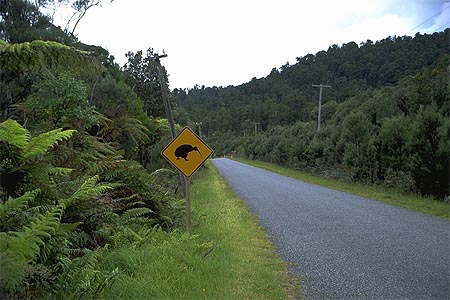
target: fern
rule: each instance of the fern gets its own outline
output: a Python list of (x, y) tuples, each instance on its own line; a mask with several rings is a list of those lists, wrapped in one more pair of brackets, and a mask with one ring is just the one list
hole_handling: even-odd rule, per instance
[(98, 267), (99, 265), (99, 252), (86, 250), (86, 254), (80, 258), (76, 258), (72, 260), (66, 259), (62, 265), (64, 269), (62, 275), (52, 290), (55, 296), (57, 296), (52, 298), (71, 299), (81, 299), (90, 296), (89, 298), (93, 298), (101, 292), (104, 288), (113, 283), (114, 278), (119, 274), (118, 267), (111, 271), (100, 271)]
[(71, 137), (75, 131), (58, 129), (43, 133), (35, 137), (31, 138), (29, 132), (14, 120), (8, 120), (0, 123), (0, 145), (4, 143), (4, 148), (8, 150), (1, 158), (0, 164), (3, 172), (11, 174), (19, 178), (15, 184), (6, 188), (6, 195), (12, 195), (18, 191), (26, 181), (34, 183), (33, 187), (39, 186), (43, 194), (50, 191), (52, 182), (49, 181), (49, 175), (60, 175), (69, 173), (70, 169), (50, 166), (45, 162), (43, 155), (59, 141), (67, 139)]
[(0, 203), (0, 220), (8, 217), (11, 215), (15, 214), (17, 212), (27, 208), (29, 202), (32, 202), (40, 191), (38, 188), (37, 190), (31, 191), (26, 192), (25, 194), (17, 198), (13, 199), (14, 198), (10, 198), (4, 203)]
[[(20, 289), (22, 285), (25, 278), (28, 265), (24, 262), (18, 261), (14, 259), (10, 253), (0, 252), (0, 291), (11, 293), (11, 294)], [(6, 233), (0, 233), (0, 240), (2, 240), (2, 236)]]
[(125, 221), (128, 221), (132, 219), (144, 216), (149, 214), (154, 213), (151, 209), (145, 207), (141, 207), (137, 208), (133, 208), (126, 210), (122, 217)]
[(60, 223), (61, 216), (64, 209), (64, 205), (60, 205), (42, 215), (37, 216), (28, 226), (24, 226), (22, 231), (16, 232), (12, 232), (13, 237), (14, 237), (21, 241), (25, 241), (28, 246), (21, 249), (16, 249), (14, 256), (20, 261), (32, 262), (39, 255), (40, 247), (45, 246), (45, 240), (50, 239), (55, 232)]
[(18, 290), (23, 284), (29, 265), (33, 264), (40, 253), (40, 249), (45, 246), (45, 242), (55, 233), (58, 227), (64, 207), (63, 205), (52, 208), (52, 210), (37, 216), (28, 226), (24, 226), (22, 231), (7, 232), (0, 232), (0, 270), (2, 270), (0, 280), (0, 286), (2, 290), (12, 293)]
[(76, 131), (74, 130), (67, 130), (57, 129), (43, 133), (31, 139), (30, 133), (15, 120), (8, 119), (0, 124), (0, 140), (8, 143), (19, 148), (22, 153), (22, 160), (26, 160), (43, 154), (51, 147), (52, 147), (59, 141), (70, 138)]
[(2, 72), (28, 72), (26, 71), (42, 72), (42, 70), (54, 68), (69, 68), (75, 71), (85, 70), (87, 71), (100, 72), (104, 70), (103, 66), (88, 55), (88, 52), (83, 51), (55, 42), (50, 41), (34, 40), (36, 41), (11, 44), (2, 44), (0, 48), (0, 76)]
[(58, 167), (49, 167), (47, 170), (47, 174), (50, 175), (67, 175), (69, 174), (74, 170), (70, 168)]
[(47, 132), (43, 133), (31, 139), (31, 140), (23, 150), (23, 155), (24, 159), (29, 159), (41, 155), (46, 152), (48, 148), (52, 147), (58, 142), (63, 140), (68, 139), (77, 131), (75, 130), (63, 130), (60, 128)]
[(100, 176), (96, 175), (87, 179), (73, 195), (69, 198), (62, 201), (66, 206), (71, 206), (77, 203), (85, 201), (95, 199), (99, 195), (109, 190), (111, 190), (114, 188), (110, 185), (97, 185), (98, 180)]
[(27, 130), (20, 125), (17, 121), (10, 119), (0, 123), (0, 141), (5, 141), (10, 144), (19, 148), (19, 149), (23, 149), (27, 146), (30, 139), (31, 139), (30, 134)]

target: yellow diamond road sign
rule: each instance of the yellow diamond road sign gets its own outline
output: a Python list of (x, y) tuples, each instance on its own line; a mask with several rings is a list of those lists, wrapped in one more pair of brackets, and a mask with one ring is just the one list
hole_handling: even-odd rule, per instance
[(162, 150), (161, 154), (186, 177), (188, 178), (213, 154), (213, 150), (205, 143), (188, 127), (184, 127), (182, 131)]

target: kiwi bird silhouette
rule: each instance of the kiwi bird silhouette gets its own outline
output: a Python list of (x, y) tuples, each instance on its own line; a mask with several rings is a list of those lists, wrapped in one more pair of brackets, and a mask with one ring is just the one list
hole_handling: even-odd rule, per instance
[(195, 151), (196, 151), (202, 156), (198, 148), (188, 144), (183, 144), (176, 148), (175, 152), (175, 156), (177, 160), (181, 157), (186, 161), (188, 161), (187, 157), (190, 152)]

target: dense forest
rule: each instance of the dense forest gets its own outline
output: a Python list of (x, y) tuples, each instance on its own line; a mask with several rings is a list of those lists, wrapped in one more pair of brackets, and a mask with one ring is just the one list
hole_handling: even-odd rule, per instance
[[(368, 40), (359, 45), (354, 42), (330, 46), (327, 50), (297, 58), (297, 63), (274, 68), (267, 77), (253, 80), (240, 86), (218, 87), (196, 87), (184, 90), (175, 89), (179, 111), (185, 111), (194, 122), (201, 124), (201, 132), (218, 155), (232, 154), (255, 159), (264, 160), (333, 177), (369, 184), (379, 184), (445, 199), (449, 194), (450, 115), (449, 84), (449, 28), (444, 31), (431, 34), (417, 34), (413, 37), (391, 37), (375, 42)], [(332, 88), (324, 88), (321, 110), (321, 127), (318, 131), (318, 107), (319, 89), (311, 85), (328, 84)]]
[[(144, 242), (154, 227), (169, 230), (181, 224), (184, 206), (176, 175), (165, 164), (159, 154), (161, 147), (171, 141), (167, 120), (162, 118), (164, 109), (151, 47), (146, 53), (140, 51), (127, 53), (128, 63), (120, 68), (109, 53), (100, 47), (83, 44), (73, 35), (73, 31), (54, 26), (44, 10), (55, 1), (0, 1), (0, 207), (0, 299), (38, 298), (67, 299), (92, 298), (112, 282), (121, 270), (116, 266), (107, 266), (100, 270), (102, 255), (108, 249), (127, 243), (134, 247)], [(92, 5), (92, 1), (67, 1), (80, 15)]]

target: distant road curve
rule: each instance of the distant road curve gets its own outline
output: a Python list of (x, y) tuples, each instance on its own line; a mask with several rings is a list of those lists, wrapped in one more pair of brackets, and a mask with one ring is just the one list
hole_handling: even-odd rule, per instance
[(300, 275), (303, 279), (303, 296), (307, 299), (449, 299), (450, 273), (450, 248), (449, 243), (450, 223), (446, 220), (337, 191), (306, 183), (224, 158), (211, 160), (237, 195), (242, 199), (259, 218), (269, 237), (279, 248), (280, 256), (290, 263), (291, 271)]

